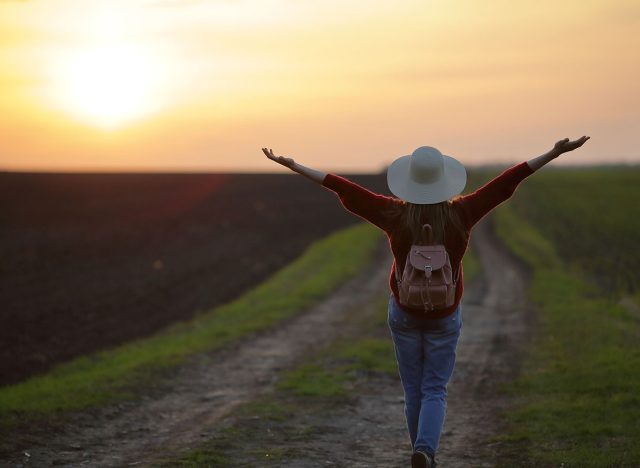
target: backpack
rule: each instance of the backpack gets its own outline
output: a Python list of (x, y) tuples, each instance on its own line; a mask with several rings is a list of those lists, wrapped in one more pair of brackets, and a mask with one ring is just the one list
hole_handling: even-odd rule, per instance
[(412, 308), (424, 308), (425, 312), (448, 308), (454, 304), (455, 298), (456, 284), (458, 277), (454, 278), (449, 256), (444, 245), (433, 245), (432, 227), (428, 224), (424, 224), (423, 229), (427, 231), (428, 245), (411, 245), (406, 261), (402, 277), (399, 277), (397, 263), (395, 267), (395, 274), (398, 286), (400, 304)]

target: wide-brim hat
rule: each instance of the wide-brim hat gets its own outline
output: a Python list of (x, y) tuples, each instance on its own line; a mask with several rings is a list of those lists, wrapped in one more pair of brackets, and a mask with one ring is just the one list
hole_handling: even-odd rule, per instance
[(452, 157), (444, 155), (434, 147), (424, 146), (418, 148), (410, 155), (400, 157), (391, 163), (387, 170), (387, 181), (390, 191), (400, 199), (417, 204), (433, 204), (445, 201), (461, 193), (466, 185), (467, 175), (463, 164)]

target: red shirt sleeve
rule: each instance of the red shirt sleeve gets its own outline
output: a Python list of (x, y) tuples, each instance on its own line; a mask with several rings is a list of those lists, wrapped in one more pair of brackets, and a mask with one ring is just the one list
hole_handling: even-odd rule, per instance
[(467, 221), (469, 229), (494, 208), (511, 197), (519, 184), (523, 180), (534, 172), (525, 161), (504, 171), (498, 176), (474, 192), (462, 197), (459, 202)]
[(386, 231), (390, 228), (390, 218), (384, 211), (400, 201), (395, 198), (375, 193), (343, 177), (329, 173), (324, 178), (322, 185), (336, 193), (340, 199), (343, 206), (349, 211), (380, 228)]

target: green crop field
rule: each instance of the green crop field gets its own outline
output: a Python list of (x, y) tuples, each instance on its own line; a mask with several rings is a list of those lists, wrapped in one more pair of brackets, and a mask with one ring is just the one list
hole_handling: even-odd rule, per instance
[(524, 218), (553, 243), (559, 256), (578, 274), (585, 273), (603, 291), (613, 295), (635, 293), (640, 283), (640, 250), (636, 242), (640, 239), (640, 169), (598, 169), (591, 168), (578, 170), (554, 170), (536, 174), (520, 187), (521, 195), (513, 200), (513, 207), (516, 213)]
[(512, 431), (500, 438), (506, 447), (502, 466), (534, 461), (541, 466), (640, 466), (640, 316), (638, 312), (640, 276), (640, 250), (635, 246), (640, 230), (640, 169), (556, 169), (546, 168), (524, 181), (511, 201), (496, 210), (496, 227), (499, 235), (511, 249), (527, 263), (534, 273), (528, 296), (537, 307), (539, 325), (521, 376), (509, 389), (519, 401), (518, 407), (507, 415)]

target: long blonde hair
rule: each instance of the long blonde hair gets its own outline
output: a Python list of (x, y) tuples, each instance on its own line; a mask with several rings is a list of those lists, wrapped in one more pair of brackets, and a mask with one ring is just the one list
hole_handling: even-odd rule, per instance
[(444, 243), (446, 239), (446, 231), (453, 232), (460, 239), (466, 242), (469, 236), (458, 213), (453, 207), (453, 199), (442, 202), (433, 204), (416, 204), (402, 200), (399, 209), (396, 213), (399, 228), (410, 233), (411, 243), (426, 243), (427, 239), (422, 228), (423, 224), (427, 223), (431, 225), (433, 234), (433, 241), (436, 243)]

